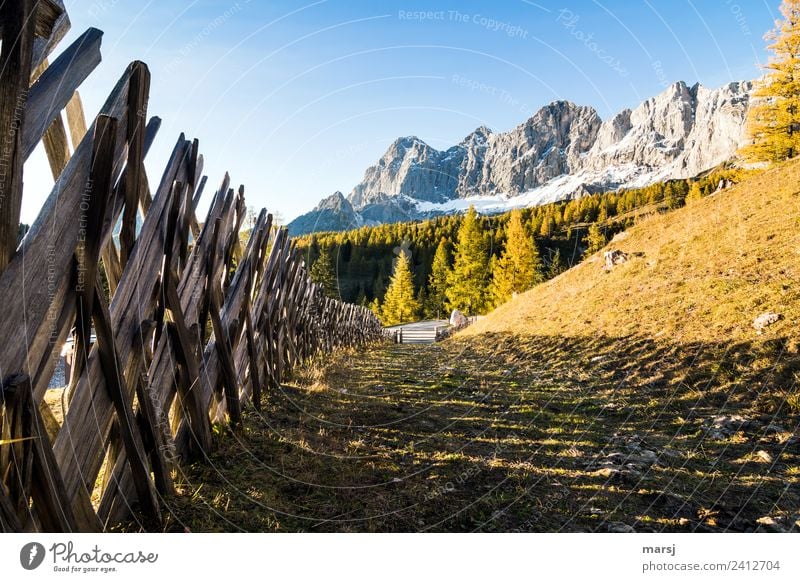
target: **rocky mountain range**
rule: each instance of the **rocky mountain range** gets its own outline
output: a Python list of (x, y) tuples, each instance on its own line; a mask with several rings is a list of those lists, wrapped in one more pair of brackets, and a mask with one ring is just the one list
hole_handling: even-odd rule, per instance
[(445, 213), (460, 212), (473, 203), (481, 212), (489, 213), (576, 197), (593, 192), (642, 186), (662, 180), (692, 177), (734, 158), (745, 137), (745, 123), (752, 83), (739, 81), (714, 90), (679, 82), (632, 110), (626, 109), (604, 122), (593, 108), (559, 100), (544, 107), (524, 123), (504, 134), (480, 126), (460, 143), (442, 152), (414, 136), (397, 139), (375, 165), (367, 169), (363, 179), (346, 198), (340, 191), (323, 200), (315, 209), (288, 224), (292, 236), (318, 231), (344, 230), (365, 225), (420, 219)]

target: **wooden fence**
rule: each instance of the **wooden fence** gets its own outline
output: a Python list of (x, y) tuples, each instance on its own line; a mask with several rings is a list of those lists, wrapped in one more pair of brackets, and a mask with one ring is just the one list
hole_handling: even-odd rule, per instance
[[(156, 190), (151, 193), (143, 162), (161, 124), (158, 118), (147, 119), (150, 73), (142, 62), (131, 63), (88, 129), (76, 91), (100, 61), (101, 31), (89, 29), (49, 64), (47, 58), (70, 26), (61, 0), (20, 0), (0, 4), (1, 47), (0, 56), (0, 253), (0, 380), (0, 530), (5, 531), (103, 531), (136, 509), (154, 530), (160, 523), (163, 498), (173, 492), (172, 478), (176, 463), (201, 457), (210, 448), (212, 422), (240, 424), (243, 405), (258, 408), (265, 392), (278, 386), (289, 370), (307, 358), (345, 346), (361, 346), (382, 339), (381, 325), (367, 309), (329, 299), (309, 278), (302, 259), (284, 229), (273, 228), (271, 215), (262, 209), (244, 246), (239, 235), (246, 212), (243, 187), (233, 190), (226, 174), (201, 224), (195, 214), (206, 184), (197, 140), (179, 136)], [(57, 182), (30, 230), (19, 243), (19, 221), (23, 195), (23, 164), (41, 141)], [(44, 399), (64, 343), (73, 336), (76, 354), (60, 420)]]

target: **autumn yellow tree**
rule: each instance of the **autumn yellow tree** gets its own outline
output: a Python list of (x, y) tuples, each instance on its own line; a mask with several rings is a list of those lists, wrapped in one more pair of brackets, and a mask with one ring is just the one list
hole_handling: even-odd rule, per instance
[(773, 55), (765, 67), (768, 72), (758, 83), (753, 95), (747, 124), (750, 141), (741, 152), (749, 162), (775, 162), (793, 158), (800, 153), (800, 0), (784, 0), (780, 8), (784, 18), (776, 22), (776, 28), (764, 37), (770, 42), (768, 46)]
[(415, 321), (421, 307), (414, 291), (413, 275), (411, 271), (410, 258), (402, 251), (397, 259), (391, 281), (385, 295), (383, 305), (381, 309), (381, 319), (385, 325), (395, 325)]
[(541, 260), (533, 237), (528, 233), (523, 224), (521, 211), (515, 209), (511, 214), (506, 230), (506, 244), (502, 254), (494, 266), (491, 290), (496, 306), (511, 299), (514, 294), (524, 292), (542, 281), (541, 271), (542, 267)]
[(469, 315), (481, 313), (486, 310), (488, 301), (488, 288), (489, 258), (484, 239), (483, 232), (477, 212), (474, 207), (470, 206), (461, 223), (458, 233), (458, 239), (453, 267), (448, 274), (448, 286), (446, 293), (449, 305), (453, 309), (457, 309)]

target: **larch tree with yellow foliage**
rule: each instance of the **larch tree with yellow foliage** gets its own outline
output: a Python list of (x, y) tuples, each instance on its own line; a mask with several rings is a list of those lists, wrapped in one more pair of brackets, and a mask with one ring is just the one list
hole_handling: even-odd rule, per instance
[(419, 313), (421, 307), (414, 290), (414, 286), (409, 257), (405, 252), (401, 252), (395, 263), (394, 271), (381, 308), (381, 318), (384, 324), (388, 326), (415, 321)]
[(522, 220), (522, 214), (520, 210), (514, 210), (511, 214), (506, 230), (506, 245), (499, 259), (494, 265), (491, 289), (495, 304), (499, 305), (509, 300), (517, 293), (524, 292), (542, 281), (542, 263), (533, 237), (527, 232)]
[(800, 152), (800, 0), (785, 0), (780, 8), (784, 18), (776, 22), (776, 28), (764, 37), (770, 42), (769, 47), (773, 55), (766, 67), (768, 73), (758, 83), (752, 97), (747, 123), (750, 142), (741, 152), (748, 161), (757, 163), (782, 161), (796, 157)]

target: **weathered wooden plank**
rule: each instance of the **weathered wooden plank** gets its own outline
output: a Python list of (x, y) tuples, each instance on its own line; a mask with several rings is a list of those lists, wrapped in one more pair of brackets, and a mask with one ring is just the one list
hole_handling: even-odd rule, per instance
[(168, 261), (164, 261), (168, 276), (165, 277), (164, 288), (165, 301), (170, 313), (171, 327), (170, 333), (177, 361), (182, 367), (184, 371), (184, 380), (178, 383), (178, 390), (181, 400), (181, 409), (190, 424), (194, 440), (202, 450), (208, 450), (211, 445), (211, 430), (208, 414), (208, 406), (203, 404), (199, 397), (200, 369), (195, 342), (190, 331), (185, 318), (176, 286), (177, 277), (170, 266)]
[(0, 401), (2, 414), (0, 422), (3, 428), (0, 439), (7, 441), (0, 446), (0, 483), (4, 484), (15, 514), (23, 527), (31, 518), (28, 496), (30, 485), (30, 473), (29, 469), (31, 458), (30, 452), (29, 427), (25, 425), (24, 413), (29, 395), (29, 390), (25, 390), (28, 376), (14, 375), (0, 383)]
[(191, 228), (192, 236), (195, 240), (199, 237), (200, 231), (199, 225), (196, 219), (196, 214), (198, 205), (204, 191), (207, 181), (207, 176), (202, 176), (195, 196), (192, 201), (192, 217)]
[(87, 126), (84, 112), (79, 92), (76, 90), (68, 102), (65, 110), (71, 143), (76, 147), (87, 133)]
[[(110, 290), (112, 294), (116, 291), (117, 286), (122, 274), (122, 266), (120, 260), (119, 253), (113, 239), (109, 239), (101, 252), (103, 263), (106, 270), (106, 274)], [(144, 156), (146, 157), (154, 140), (161, 126), (161, 119), (157, 117), (152, 117), (147, 124), (145, 135)], [(127, 167), (123, 172), (115, 189), (115, 194), (114, 199), (120, 201), (125, 201), (125, 186), (127, 179)], [(142, 200), (147, 202), (143, 206), (145, 215), (151, 203), (151, 198), (148, 191)], [(119, 215), (118, 211), (110, 214), (115, 218)], [(141, 181), (146, 185), (146, 180)]]
[(75, 377), (80, 375), (88, 348), (92, 321), (97, 335), (96, 349), (109, 395), (115, 410), (119, 429), (140, 499), (146, 513), (160, 522), (160, 511), (144, 453), (141, 437), (133, 421), (132, 399), (117, 357), (108, 309), (98, 277), (98, 270), (102, 225), (106, 212), (106, 205), (111, 192), (112, 183), (114, 142), (116, 138), (116, 119), (100, 116), (95, 123), (93, 157), (85, 195), (86, 215), (83, 226), (85, 230), (76, 253), (76, 290), (78, 297), (78, 318), (76, 326), (76, 358)]
[[(50, 5), (55, 7), (59, 14), (50, 27), (50, 31), (48, 35), (40, 34), (34, 39), (33, 56), (33, 63), (35, 68), (47, 58), (47, 57), (63, 38), (70, 29), (71, 25), (70, 21), (62, 0), (46, 0)], [(44, 33), (46, 29), (40, 28), (39, 32)]]
[[(5, 315), (0, 321), (0, 337), (18, 337), (19, 341), (7, 342), (0, 346), (0, 374), (25, 373), (33, 379), (36, 398), (39, 402), (47, 385), (41, 371), (53, 365), (52, 352), (60, 348), (74, 319), (75, 294), (69, 283), (72, 267), (72, 258), (78, 241), (81, 210), (80, 205), (91, 164), (92, 140), (88, 135), (81, 143), (62, 174), (16, 254), (0, 277), (0, 296), (8, 298)], [(100, 112), (121, 120), (124, 130), (125, 104), (128, 78), (124, 75)], [(114, 158), (121, 159), (125, 146), (125, 135), (117, 135)], [(104, 223), (103, 236), (106, 240), (110, 236), (113, 220), (110, 215)], [(111, 200), (108, 207), (112, 209), (117, 205)], [(25, 337), (19, 336), (20, 330), (25, 330)]]
[[(142, 355), (134, 349), (136, 336), (140, 331), (141, 318), (152, 312), (155, 306), (155, 292), (159, 277), (159, 268), (165, 245), (164, 221), (168, 211), (172, 186), (176, 180), (185, 180), (185, 161), (188, 143), (181, 135), (165, 171), (150, 210), (144, 221), (140, 234), (111, 304), (110, 313), (120, 367), (130, 377), (128, 372), (138, 369)], [(106, 438), (111, 424), (113, 405), (108, 395), (100, 363), (94, 350), (89, 358), (87, 369), (81, 377), (54, 448), (65, 479), (65, 485), (69, 494), (74, 496), (79, 489), (92, 485), (102, 462), (102, 444)]]
[(86, 209), (81, 217), (78, 245), (75, 254), (76, 266), (75, 291), (77, 296), (76, 311), (74, 362), (69, 386), (74, 387), (84, 368), (90, 345), (95, 288), (94, 282), (97, 277), (102, 228), (112, 187), (115, 143), (117, 130), (117, 120), (111, 117), (99, 115), (94, 126), (92, 157), (89, 176), (82, 199), (82, 206)]
[[(146, 449), (149, 450), (155, 485), (160, 495), (169, 495), (174, 492), (170, 471), (175, 455), (168, 420), (157, 405), (157, 396), (148, 389), (146, 373), (139, 373), (137, 380), (137, 398), (139, 405), (139, 413), (137, 419)], [(124, 519), (130, 510), (130, 502), (137, 493), (132, 481), (126, 455), (124, 450), (118, 450), (114, 456), (109, 458), (107, 472), (109, 477), (103, 488), (103, 494), (97, 511), (104, 524), (112, 524)], [(144, 363), (149, 363), (152, 359), (150, 344), (155, 326), (154, 320), (145, 320), (140, 327), (135, 349), (145, 352)], [(112, 429), (111, 437), (113, 442), (114, 433)]]
[[(267, 253), (273, 217), (263, 209), (254, 225), (251, 233), (252, 249), (246, 249), (245, 256), (252, 254), (250, 261), (250, 284), (253, 290), (246, 295), (239, 318), (245, 322), (245, 346), (237, 346), (235, 357), (237, 371), (240, 385), (244, 386), (242, 393), (242, 400), (246, 402), (251, 396), (256, 409), (260, 410), (263, 387), (261, 382), (259, 349), (256, 343), (257, 330), (254, 323), (253, 310), (253, 303), (257, 298), (259, 286), (262, 282), (263, 270), (267, 262)], [(245, 373), (249, 373), (249, 383), (245, 382)]]
[(49, 532), (73, 532), (79, 530), (79, 523), (73, 512), (64, 488), (62, 477), (54, 456), (50, 439), (44, 421), (34, 400), (29, 378), (25, 376), (26, 381), (23, 386), (29, 393), (27, 400), (26, 423), (30, 428), (29, 436), (33, 437), (32, 444), (32, 460), (33, 476), (30, 494), (39, 522), (40, 531)]
[(68, 147), (67, 138), (62, 119), (57, 116), (45, 133), (42, 139), (48, 161), (54, 180), (57, 180), (66, 166), (70, 156), (69, 145)]
[(25, 122), (29, 83), (32, 71), (32, 52), (35, 29), (34, 6), (33, 0), (19, 0), (12, 2), (0, 2), (0, 20), (3, 24), (3, 41), (0, 50), (0, 132), (4, 137), (1, 148), (3, 163), (0, 169), (0, 274), (4, 271), (15, 251), (19, 234), (19, 222), (22, 199), (22, 174), (25, 157), (23, 151), (22, 138)]
[(252, 402), (255, 409), (261, 411), (262, 387), (259, 370), (259, 359), (258, 352), (255, 341), (255, 333), (251, 314), (249, 308), (245, 312), (245, 326), (247, 351), (249, 360), (248, 364), (250, 379), (250, 388), (252, 396)]
[(122, 369), (115, 350), (115, 340), (111, 325), (111, 316), (98, 283), (98, 288), (95, 294), (92, 314), (97, 336), (97, 352), (103, 372), (107, 390), (114, 407), (127, 459), (133, 478), (133, 483), (138, 495), (138, 500), (145, 513), (160, 523), (161, 515), (156, 493), (147, 462), (141, 437), (133, 418), (132, 401), (132, 392), (126, 384)]
[[(239, 387), (244, 375), (241, 369), (242, 355), (240, 351), (240, 339), (247, 314), (250, 310), (250, 305), (256, 273), (259, 269), (259, 263), (264, 260), (265, 241), (268, 237), (272, 218), (262, 211), (257, 220), (241, 260), (234, 275), (223, 306), (218, 310), (220, 322), (214, 323), (215, 333), (206, 348), (204, 354), (204, 370), (202, 388), (202, 398), (206, 406), (210, 405), (211, 397), (221, 379), (224, 387), (233, 386)], [(221, 352), (219, 347), (220, 337), (224, 338), (226, 348), (230, 349), (231, 362), (227, 363), (222, 359), (228, 356)], [(233, 330), (221, 337), (216, 330), (216, 325), (221, 330)], [(218, 416), (228, 407), (220, 404)], [(227, 378), (232, 371), (235, 378)], [(239, 372), (236, 366), (236, 362), (240, 363)], [(241, 347), (246, 350), (246, 346)]]
[[(217, 217), (224, 216), (232, 210), (230, 198), (223, 195), (228, 189), (229, 178), (227, 173), (211, 204), (202, 230), (196, 240), (187, 266), (184, 270), (178, 290), (183, 314), (186, 322), (199, 321), (203, 302), (207, 265), (206, 257), (216, 246), (212, 236)], [(163, 410), (169, 410), (175, 393), (172, 387), (181, 382), (173, 377), (175, 372), (173, 363), (175, 359), (172, 343), (161, 340), (157, 346), (150, 372), (150, 386), (159, 392)], [(181, 428), (174, 439), (177, 453), (185, 456), (191, 454), (191, 444), (194, 439), (189, 422), (183, 418)], [(193, 343), (201, 339), (199, 324), (194, 323)], [(190, 381), (191, 391), (196, 394), (200, 389), (200, 382)], [(201, 410), (207, 415), (208, 408), (207, 403)], [(198, 372), (198, 376), (203, 377), (202, 373)]]
[(125, 180), (125, 204), (120, 235), (120, 260), (123, 268), (127, 263), (133, 248), (135, 237), (136, 216), (141, 198), (144, 151), (144, 134), (146, 119), (147, 100), (149, 92), (150, 78), (149, 72), (143, 63), (133, 63), (131, 67), (130, 88), (128, 95), (128, 109), (127, 126), (128, 146), (127, 169)]
[[(207, 283), (207, 291), (209, 295), (210, 313), (214, 335), (214, 346), (219, 362), (219, 370), (223, 385), (227, 410), (230, 424), (236, 426), (240, 424), (241, 414), (237, 376), (233, 365), (232, 347), (238, 338), (238, 322), (230, 321), (223, 326), (220, 314), (223, 307), (222, 292), (219, 280), (209, 276)], [(210, 265), (208, 272), (212, 274), (217, 270), (214, 266), (219, 259), (216, 253), (209, 255)], [(221, 219), (217, 219), (215, 227), (217, 233), (221, 228)], [(211, 367), (207, 364), (206, 368), (207, 372)], [(227, 261), (222, 266), (227, 266)]]
[[(165, 418), (172, 404), (173, 386), (177, 385), (179, 419), (187, 429), (184, 434), (185, 440), (180, 446), (170, 442), (171, 455), (178, 451), (185, 459), (201, 456), (203, 450), (209, 450), (211, 445), (211, 429), (208, 416), (208, 406), (201, 406), (198, 397), (198, 390), (200, 373), (195, 340), (198, 336), (195, 323), (192, 330), (188, 327), (180, 297), (175, 287), (176, 275), (170, 271), (163, 279), (162, 292), (169, 314), (170, 321), (157, 344), (150, 370), (150, 382), (147, 388), (156, 406), (156, 414)], [(190, 300), (187, 304), (187, 313), (197, 313), (197, 293), (191, 283), (202, 288), (203, 280), (199, 278), (197, 269), (205, 265), (205, 254), (217, 246), (207, 235), (203, 235), (193, 251), (194, 267), (185, 269), (182, 282), (184, 293)], [(114, 503), (114, 497), (132, 498), (130, 481), (121, 479), (125, 469), (121, 456), (115, 468), (115, 475), (120, 475), (120, 485), (117, 491), (108, 490), (101, 503), (101, 513), (110, 519), (121, 518), (125, 510), (121, 503)], [(209, 216), (220, 216), (223, 198), (217, 196), (209, 209)], [(170, 225), (174, 223), (177, 205), (173, 203), (169, 220)], [(191, 152), (189, 156), (190, 164), (201, 159)], [(185, 192), (187, 201), (192, 199), (190, 189)], [(164, 266), (173, 262), (170, 258), (165, 257)], [(223, 192), (227, 187), (227, 175), (222, 186)], [(175, 374), (175, 365), (179, 363), (179, 373)], [(175, 245), (166, 245), (170, 250)], [(215, 224), (206, 220), (207, 225)], [(176, 236), (184, 236), (176, 232)]]
[(23, 531), (21, 522), (19, 520), (4, 485), (0, 481), (0, 527), (3, 533), (18, 533)]
[(103, 33), (96, 29), (90, 28), (69, 46), (38, 78), (31, 87), (26, 107), (26, 121), (22, 134), (22, 149), (25, 160), (29, 157), (48, 128), (72, 99), (76, 90), (101, 61), (100, 47)]
[[(119, 264), (118, 255), (112, 239), (107, 234), (107, 241), (102, 250), (102, 257), (111, 294), (115, 292), (122, 270)], [(74, 321), (74, 311), (65, 310), (58, 317), (50, 321), (50, 326), (52, 333), (50, 340), (51, 345), (61, 347), (69, 334), (69, 328)], [(32, 376), (35, 395), (42, 395), (46, 389), (59, 359), (55, 356), (40, 360), (39, 367)], [(110, 207), (106, 214), (106, 218), (103, 224), (103, 232), (109, 234), (119, 215), (122, 197), (118, 194), (119, 188), (119, 183), (109, 203)], [(160, 125), (160, 119), (152, 118), (148, 124), (147, 129), (145, 147), (145, 155), (149, 152), (150, 146), (154, 140)], [(127, 170), (124, 170), (118, 182), (124, 182), (124, 177)], [(59, 300), (58, 304), (70, 304)]]
[(150, 456), (156, 489), (163, 497), (175, 493), (171, 473), (171, 463), (167, 453), (172, 445), (166, 442), (159, 420), (152, 394), (147, 390), (147, 380), (145, 375), (139, 375), (137, 389), (137, 399), (141, 413), (139, 421), (140, 430), (147, 439), (146, 447), (150, 449)]

